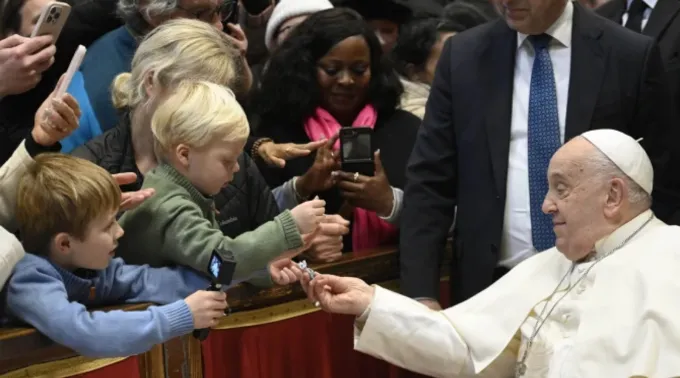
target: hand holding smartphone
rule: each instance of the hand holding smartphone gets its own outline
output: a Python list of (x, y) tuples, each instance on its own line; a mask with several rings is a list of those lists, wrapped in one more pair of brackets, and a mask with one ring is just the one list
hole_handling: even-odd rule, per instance
[[(236, 264), (230, 256), (230, 252), (214, 250), (208, 264), (207, 270), (211, 278), (211, 284), (207, 291), (219, 291), (224, 290), (231, 284), (235, 270)], [(194, 338), (203, 341), (208, 337), (210, 329), (205, 328), (203, 329), (195, 329), (192, 334)], [(223, 257), (223, 255), (227, 256), (226, 262)]]

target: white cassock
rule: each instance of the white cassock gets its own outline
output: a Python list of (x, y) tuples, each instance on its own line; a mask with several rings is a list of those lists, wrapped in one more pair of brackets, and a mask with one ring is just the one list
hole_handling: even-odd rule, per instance
[[(596, 244), (596, 253), (601, 256), (615, 249), (630, 238), (624, 246), (602, 260), (577, 284), (592, 262), (574, 265), (554, 248), (539, 254), (523, 262), (486, 290), (465, 302), (440, 312), (433, 311), (415, 301), (377, 286), (369, 311), (359, 319), (355, 328), (355, 349), (417, 372), (437, 377), (515, 377), (517, 363), (520, 359), (542, 311), (546, 314), (565, 293), (538, 332), (528, 353), (525, 377), (571, 378), (680, 377), (680, 227), (670, 226), (654, 218), (636, 234), (634, 233), (653, 216), (648, 210)], [(566, 273), (566, 278), (557, 293), (548, 300)], [(567, 293), (567, 287), (578, 284)]]

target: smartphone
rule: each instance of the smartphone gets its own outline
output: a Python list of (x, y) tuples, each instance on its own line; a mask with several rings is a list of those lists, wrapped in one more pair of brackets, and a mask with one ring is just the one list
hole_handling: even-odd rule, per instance
[(372, 138), (372, 129), (369, 127), (345, 127), (340, 130), (339, 136), (341, 152), (341, 158), (342, 170), (346, 172), (357, 172), (366, 176), (374, 176), (374, 168)]
[(229, 16), (223, 21), (225, 25), (229, 23), (236, 25), (240, 24), (239, 23), (239, 6), (238, 1), (229, 1), (225, 3), (225, 7), (230, 10)]
[(223, 9), (222, 11), (226, 14), (228, 14), (228, 16), (222, 20), (223, 31), (230, 34), (227, 25), (230, 24), (239, 25), (239, 9), (240, 9), (238, 1), (227, 1), (222, 4)]
[[(236, 265), (235, 261), (230, 261), (222, 257), (225, 253), (221, 253), (217, 250), (213, 250), (208, 266), (208, 270), (213, 282), (222, 286), (225, 287), (230, 285), (232, 281)], [(230, 253), (226, 253), (227, 257), (231, 255)]]
[(52, 35), (55, 43), (58, 38), (71, 12), (71, 5), (61, 2), (50, 2), (44, 7), (31, 35), (32, 38), (37, 36), (48, 35)]
[(65, 94), (76, 72), (79, 68), (86, 54), (87, 50), (83, 45), (79, 45), (76, 51), (73, 56), (66, 73), (64, 79), (56, 90), (56, 97), (59, 98)]
[[(224, 291), (232, 282), (236, 264), (233, 258), (233, 253), (226, 251), (222, 251), (215, 249), (212, 254), (208, 264), (207, 270), (211, 278), (211, 284), (207, 291)], [(195, 329), (192, 334), (194, 338), (203, 341), (209, 336), (210, 328), (204, 329)], [(225, 315), (229, 315), (230, 311), (228, 307), (225, 311)]]

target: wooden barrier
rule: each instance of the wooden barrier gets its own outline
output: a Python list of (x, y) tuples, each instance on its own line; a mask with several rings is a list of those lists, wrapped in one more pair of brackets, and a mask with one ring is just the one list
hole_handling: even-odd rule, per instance
[[(336, 315), (321, 313), (307, 301), (299, 284), (259, 290), (249, 285), (238, 285), (228, 290), (228, 301), (232, 311), (231, 315), (223, 319), (203, 345), (189, 335), (156, 346), (144, 354), (125, 358), (91, 359), (78, 356), (70, 349), (55, 343), (31, 328), (0, 329), (0, 378), (49, 377), (76, 377), (103, 378), (116, 376), (152, 378), (248, 377), (250, 373), (245, 365), (261, 365), (261, 361), (238, 361), (234, 360), (230, 371), (218, 371), (221, 359), (237, 359), (234, 355), (219, 355), (220, 351), (233, 351), (237, 342), (247, 334), (257, 333), (259, 327), (266, 327), (274, 323), (287, 321), (291, 324), (304, 324), (314, 321), (328, 325), (331, 318), (335, 324), (330, 327), (347, 327), (348, 337), (351, 336), (351, 319), (342, 319)], [(323, 273), (358, 277), (369, 283), (377, 283), (395, 289), (399, 273), (399, 260), (395, 248), (383, 248), (374, 250), (343, 255), (340, 261), (313, 267)], [(278, 377), (263, 375), (272, 378), (284, 378), (290, 376), (332, 377), (340, 375), (328, 373), (312, 375), (293, 374), (281, 373)], [(129, 311), (144, 310), (149, 304), (137, 304), (115, 307)], [(354, 353), (349, 345), (340, 352), (332, 353)], [(274, 354), (276, 346), (270, 345)], [(380, 375), (366, 375), (374, 378)], [(225, 342), (233, 344), (227, 347)], [(284, 331), (287, 326), (282, 323)]]

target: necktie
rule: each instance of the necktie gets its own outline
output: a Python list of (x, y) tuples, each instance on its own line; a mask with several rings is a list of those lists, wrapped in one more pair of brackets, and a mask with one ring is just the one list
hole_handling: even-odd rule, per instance
[(544, 214), (541, 209), (544, 198), (548, 191), (547, 169), (552, 156), (561, 145), (556, 88), (551, 60), (548, 48), (549, 42), (553, 39), (549, 35), (544, 34), (528, 37), (534, 47), (535, 55), (532, 72), (530, 90), (528, 125), (528, 165), (530, 196), (530, 207), (533, 245), (539, 252), (554, 247), (555, 239), (551, 216)]
[(633, 0), (627, 12), (628, 14), (628, 18), (625, 27), (636, 32), (641, 33), (642, 31), (642, 24), (644, 13), (648, 7), (644, 1), (640, 0)]

